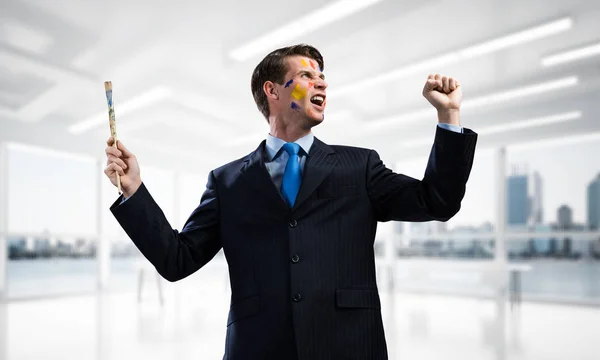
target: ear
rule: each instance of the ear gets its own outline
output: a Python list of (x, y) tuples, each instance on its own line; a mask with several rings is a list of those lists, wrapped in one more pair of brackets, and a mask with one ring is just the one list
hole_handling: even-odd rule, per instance
[(268, 98), (275, 100), (279, 99), (278, 92), (278, 90), (274, 83), (270, 81), (266, 81), (263, 86), (263, 90)]

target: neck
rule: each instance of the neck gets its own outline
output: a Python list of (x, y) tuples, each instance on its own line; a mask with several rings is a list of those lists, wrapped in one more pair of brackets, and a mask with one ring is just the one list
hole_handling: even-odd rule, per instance
[(288, 122), (281, 118), (273, 116), (269, 119), (270, 127), (270, 134), (273, 136), (283, 140), (287, 142), (293, 142), (307, 135), (312, 131), (310, 127), (303, 128), (298, 122)]

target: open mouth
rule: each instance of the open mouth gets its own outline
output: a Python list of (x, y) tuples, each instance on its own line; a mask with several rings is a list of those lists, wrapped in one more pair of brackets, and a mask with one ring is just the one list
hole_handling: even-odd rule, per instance
[(325, 95), (319, 94), (320, 95), (315, 95), (311, 97), (310, 102), (320, 108), (322, 108), (325, 102)]

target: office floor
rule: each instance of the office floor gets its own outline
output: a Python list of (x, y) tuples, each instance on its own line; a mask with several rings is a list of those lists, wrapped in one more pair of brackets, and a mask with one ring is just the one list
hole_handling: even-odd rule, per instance
[[(213, 270), (175, 284), (163, 282), (164, 305), (160, 304), (156, 282), (143, 283), (142, 302), (138, 304), (136, 291), (131, 292), (14, 302), (0, 306), (0, 358), (10, 360), (38, 359), (83, 360), (128, 359), (222, 359), (229, 294), (225, 278)], [(382, 309), (390, 359), (416, 359), (539, 360), (598, 359), (600, 352), (600, 308), (524, 303), (514, 312), (502, 301), (397, 293), (382, 291)]]

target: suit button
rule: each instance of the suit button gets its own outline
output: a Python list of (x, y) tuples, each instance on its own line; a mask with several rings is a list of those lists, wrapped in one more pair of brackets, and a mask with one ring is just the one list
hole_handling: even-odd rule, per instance
[(298, 263), (300, 258), (299, 257), (298, 255), (293, 255), (291, 259), (292, 262), (294, 263)]
[(302, 297), (301, 294), (297, 293), (293, 296), (293, 300), (294, 302), (298, 302), (300, 301)]
[(289, 224), (289, 226), (293, 228), (297, 226), (298, 223), (297, 220), (293, 219), (295, 220), (291, 220)]

